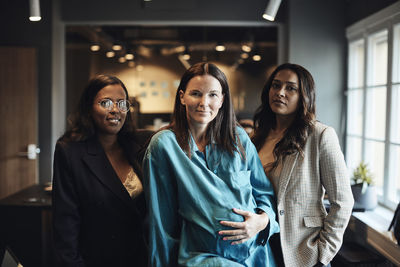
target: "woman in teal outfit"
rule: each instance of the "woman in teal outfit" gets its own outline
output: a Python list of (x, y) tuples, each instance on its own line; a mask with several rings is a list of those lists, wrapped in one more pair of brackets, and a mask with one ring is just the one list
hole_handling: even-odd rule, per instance
[(153, 136), (147, 149), (144, 159), (145, 192), (149, 210), (149, 253), (151, 266), (276, 266), (267, 241), (270, 236), (280, 230), (275, 218), (274, 195), (272, 185), (266, 177), (256, 150), (245, 131), (237, 125), (231, 102), (229, 89), (225, 75), (213, 64), (202, 62), (194, 65), (184, 73), (177, 91), (171, 124)]

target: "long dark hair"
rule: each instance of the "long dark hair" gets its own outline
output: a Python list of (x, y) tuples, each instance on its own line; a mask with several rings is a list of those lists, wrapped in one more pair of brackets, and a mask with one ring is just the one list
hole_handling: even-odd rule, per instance
[(185, 92), (188, 84), (191, 79), (196, 76), (210, 75), (217, 79), (221, 85), (224, 98), (223, 103), (215, 119), (209, 123), (206, 134), (206, 140), (214, 140), (219, 146), (219, 147), (233, 155), (235, 151), (239, 151), (244, 158), (245, 156), (244, 151), (239, 139), (237, 138), (236, 127), (237, 123), (231, 100), (230, 92), (227, 80), (225, 75), (215, 64), (204, 62), (200, 62), (190, 67), (183, 75), (177, 90), (175, 101), (174, 109), (171, 120), (171, 124), (167, 128), (171, 129), (175, 134), (179, 145), (189, 156), (191, 155), (189, 143), (190, 143), (189, 127), (186, 112), (186, 107), (181, 104), (180, 95), (180, 91)]
[[(129, 98), (128, 92), (123, 82), (115, 76), (107, 75), (98, 75), (89, 81), (81, 96), (76, 110), (68, 119), (68, 126), (67, 130), (59, 140), (59, 142), (64, 143), (75, 141), (84, 141), (95, 136), (96, 134), (96, 127), (92, 116), (93, 102), (98, 92), (105, 87), (109, 85), (120, 85), (123, 89), (126, 95), (127, 101)], [(137, 151), (138, 147), (135, 141), (135, 134), (136, 130), (132, 118), (131, 112), (128, 109), (124, 125), (118, 133), (118, 141), (127, 155), (128, 153), (128, 160), (131, 159), (130, 154)]]
[(297, 74), (299, 82), (299, 102), (298, 107), (294, 121), (285, 132), (283, 137), (276, 145), (273, 151), (276, 160), (270, 165), (271, 169), (276, 168), (286, 155), (298, 152), (303, 156), (303, 150), (307, 139), (310, 133), (312, 132), (315, 119), (315, 87), (312, 75), (302, 66), (295, 64), (286, 63), (277, 67), (270, 76), (265, 85), (262, 92), (262, 104), (257, 110), (254, 116), (254, 121), (255, 125), (254, 134), (252, 140), (258, 151), (261, 149), (271, 129), (273, 129), (276, 125), (276, 116), (271, 109), (269, 102), (269, 91), (273, 81), (277, 73), (282, 70), (290, 70)]

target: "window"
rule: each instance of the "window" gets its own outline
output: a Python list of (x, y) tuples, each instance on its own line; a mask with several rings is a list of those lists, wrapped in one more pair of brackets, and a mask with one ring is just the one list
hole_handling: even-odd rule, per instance
[(393, 42), (392, 75), (392, 79), (391, 110), (390, 124), (389, 157), (390, 161), (389, 166), (388, 178), (389, 188), (392, 188), (394, 190), (389, 190), (388, 195), (389, 199), (399, 199), (400, 185), (400, 23), (393, 26)]
[(347, 99), (347, 125), (346, 158), (349, 169), (353, 170), (359, 163), (362, 159), (362, 150), (363, 108), (364, 90), (363, 90), (364, 74), (364, 40), (359, 40), (350, 44), (349, 51), (349, 73)]
[(362, 161), (366, 162), (373, 173), (379, 196), (379, 201), (383, 204), (393, 208), (400, 200), (400, 11), (400, 4), (397, 3), (347, 28), (348, 48), (348, 78), (346, 94), (347, 98), (346, 133), (346, 161), (351, 174), (355, 167)]

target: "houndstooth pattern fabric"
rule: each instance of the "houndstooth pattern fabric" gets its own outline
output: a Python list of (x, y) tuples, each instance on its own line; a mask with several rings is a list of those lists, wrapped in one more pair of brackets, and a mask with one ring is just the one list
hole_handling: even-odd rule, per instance
[[(281, 243), (285, 265), (290, 267), (301, 266), (313, 266), (319, 261), (325, 265), (331, 261), (341, 247), (344, 232), (350, 218), (354, 202), (350, 186), (350, 181), (342, 152), (334, 129), (316, 121), (314, 132), (308, 138), (304, 151), (304, 158), (298, 153), (286, 157), (283, 163), (283, 167), (279, 179), (279, 190), (277, 196), (277, 214), (281, 229)], [(326, 213), (323, 202), (326, 189), (330, 204), (330, 213)]]

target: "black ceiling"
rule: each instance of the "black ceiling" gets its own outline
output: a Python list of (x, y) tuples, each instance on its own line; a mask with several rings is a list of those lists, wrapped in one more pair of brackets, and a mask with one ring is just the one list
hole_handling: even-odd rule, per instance
[[(193, 62), (204, 60), (216, 60), (223, 61), (230, 65), (237, 63), (240, 58), (242, 43), (249, 43), (253, 48), (249, 55), (249, 59), (242, 60), (240, 64), (270, 65), (276, 63), (277, 53), (277, 27), (272, 26), (264, 27), (259, 26), (255, 27), (221, 26), (69, 26), (67, 29), (67, 45), (80, 45), (89, 46), (90, 43), (97, 42), (101, 43), (103, 49), (110, 50), (113, 43), (118, 42), (123, 45), (125, 51), (131, 50), (139, 53), (140, 48), (150, 50), (158, 54), (169, 55), (175, 53), (175, 48), (184, 46), (190, 51)], [(218, 42), (225, 44), (227, 49), (222, 53), (215, 52), (215, 46)], [(262, 62), (254, 62), (250, 60), (253, 53), (258, 53), (263, 57)]]
[(100, 26), (91, 27), (87, 26), (71, 26), (67, 28), (67, 42), (72, 43), (77, 42), (82, 43), (87, 42), (89, 43), (95, 41), (96, 37), (110, 38), (116, 41), (121, 41), (127, 45), (132, 44), (138, 44), (148, 41), (164, 43), (188, 43), (211, 42), (246, 42), (251, 41), (259, 43), (266, 42), (277, 42), (277, 27), (259, 27), (215, 26)]

